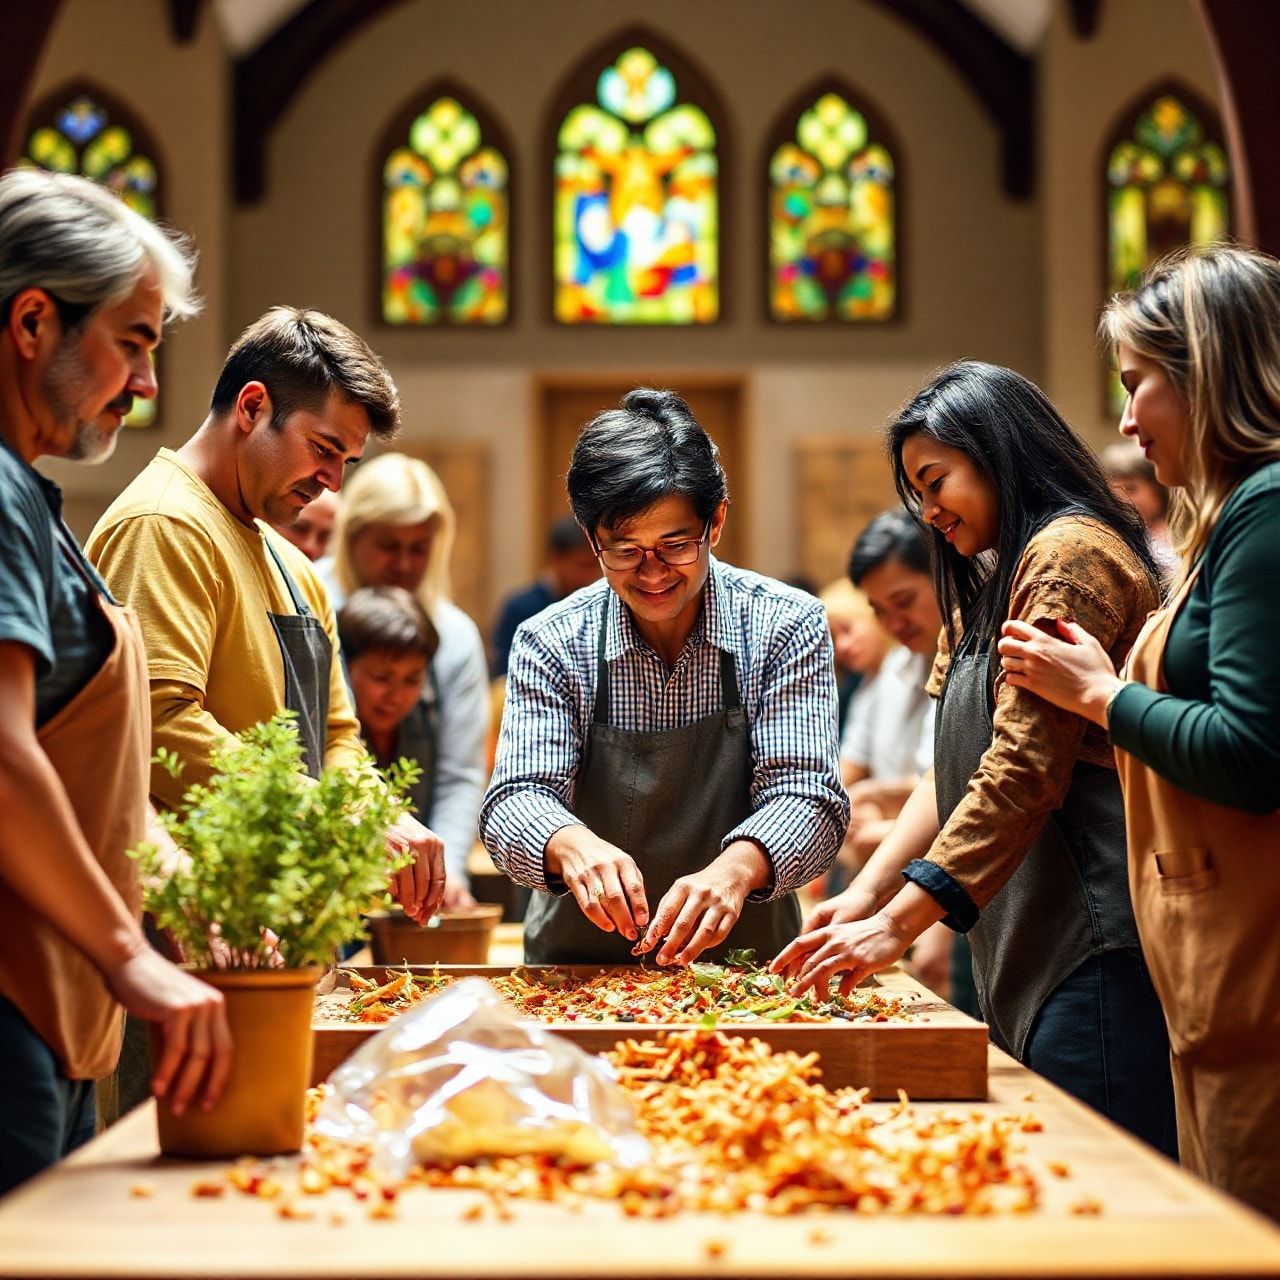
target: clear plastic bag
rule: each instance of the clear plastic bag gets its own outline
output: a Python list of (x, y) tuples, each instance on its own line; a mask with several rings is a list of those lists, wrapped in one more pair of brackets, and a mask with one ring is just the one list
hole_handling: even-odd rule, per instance
[(328, 1092), (316, 1118), (316, 1128), (331, 1137), (370, 1145), (376, 1166), (401, 1177), (416, 1164), (464, 1162), (491, 1156), (533, 1153), (552, 1155), (583, 1165), (602, 1162), (630, 1166), (646, 1161), (649, 1146), (636, 1130), (634, 1113), (607, 1063), (518, 1015), (485, 980), (472, 977), (455, 984), (394, 1020), (330, 1075)]

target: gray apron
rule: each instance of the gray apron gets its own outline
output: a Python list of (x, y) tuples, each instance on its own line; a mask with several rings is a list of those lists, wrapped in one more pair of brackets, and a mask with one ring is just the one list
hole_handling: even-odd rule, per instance
[[(1021, 1059), (1034, 1019), (1049, 994), (1085, 960), (1102, 952), (1139, 946), (1129, 893), (1123, 802), (1116, 772), (1078, 761), (1063, 805), (1054, 812), (1012, 876), (994, 897), (967, 935), (972, 948), (974, 977), (979, 1003), (995, 1044)], [(939, 823), (944, 825), (961, 800), (993, 737), (993, 700), (987, 652), (973, 653), (966, 639), (953, 658), (937, 709), (934, 774)]]
[(284, 706), (297, 714), (295, 721), (303, 748), (306, 772), (313, 778), (319, 777), (324, 765), (333, 653), (330, 640), (322, 624), (314, 617), (278, 553), (269, 540), (263, 539), (284, 581), (295, 610), (293, 615), (268, 613), (281, 651), (285, 681)]
[[(651, 913), (678, 878), (708, 866), (720, 854), (723, 837), (752, 813), (750, 789), (754, 767), (749, 726), (742, 707), (733, 654), (720, 652), (722, 710), (688, 725), (661, 731), (627, 731), (609, 725), (609, 670), (605, 657), (608, 617), (615, 596), (606, 594), (599, 635), (595, 708), (574, 787), (573, 813), (596, 835), (630, 854), (641, 872)], [(572, 895), (536, 892), (527, 913), (524, 939), (527, 964), (639, 964), (623, 934), (603, 932), (584, 916)], [(702, 959), (720, 959), (732, 948), (753, 948), (760, 963), (771, 959), (799, 933), (801, 913), (794, 893), (769, 902), (748, 902), (725, 942), (703, 954)]]

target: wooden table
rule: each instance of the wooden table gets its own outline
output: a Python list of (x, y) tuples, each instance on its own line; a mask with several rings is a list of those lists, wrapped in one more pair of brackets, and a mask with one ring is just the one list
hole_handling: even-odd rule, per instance
[[(413, 1190), (400, 1197), (395, 1221), (373, 1221), (343, 1192), (303, 1200), (316, 1216), (307, 1222), (280, 1219), (273, 1203), (236, 1195), (198, 1201), (189, 1194), (194, 1181), (222, 1168), (157, 1158), (151, 1106), (140, 1109), (64, 1164), (0, 1202), (0, 1277), (417, 1277), (761, 1277), (871, 1276), (886, 1277), (1280, 1277), (1280, 1231), (1165, 1161), (992, 1048), (989, 1101), (964, 1109), (1035, 1112), (1045, 1131), (1026, 1135), (1027, 1157), (1040, 1169), (1046, 1161), (1066, 1161), (1072, 1173), (1063, 1180), (1044, 1173), (1044, 1207), (1030, 1215), (999, 1218), (880, 1218), (838, 1214), (778, 1219), (684, 1215), (662, 1221), (629, 1220), (611, 1203), (592, 1203), (577, 1215), (557, 1206), (511, 1201), (511, 1220), (464, 1220), (463, 1213), (481, 1199), (474, 1191)], [(1069, 1207), (1089, 1197), (1102, 1203), (1099, 1217), (1074, 1216)], [(129, 1193), (141, 1183), (154, 1190), (146, 1199)]]

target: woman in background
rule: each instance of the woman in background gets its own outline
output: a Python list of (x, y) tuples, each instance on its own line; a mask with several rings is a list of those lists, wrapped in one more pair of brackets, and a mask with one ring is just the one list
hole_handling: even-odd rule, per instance
[(332, 556), (316, 564), (338, 610), (358, 587), (398, 586), (415, 595), (440, 639), (423, 688), (422, 699), (438, 698), (438, 747), (430, 815), (419, 815), (444, 841), (448, 878), (444, 902), (446, 911), (472, 907), (466, 860), (476, 839), (477, 819), (486, 781), (485, 750), (489, 719), (487, 670), (482, 640), (476, 624), (448, 599), (448, 564), (455, 533), (455, 516), (438, 476), (422, 461), (392, 452), (363, 463), (344, 486)]

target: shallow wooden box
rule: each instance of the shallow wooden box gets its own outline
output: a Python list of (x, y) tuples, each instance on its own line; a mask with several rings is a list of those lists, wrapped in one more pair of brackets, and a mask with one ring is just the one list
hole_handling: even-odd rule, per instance
[[(984, 1100), (987, 1096), (987, 1027), (948, 1005), (896, 967), (871, 980), (884, 994), (909, 1001), (914, 1016), (911, 1020), (853, 1023), (736, 1022), (722, 1019), (717, 1028), (731, 1035), (759, 1038), (775, 1049), (819, 1054), (823, 1083), (831, 1087), (867, 1087), (874, 1099), (894, 1099), (901, 1088), (913, 1099)], [(653, 1025), (628, 1022), (547, 1022), (542, 1025), (591, 1052), (607, 1051), (626, 1039), (655, 1037), (665, 1031), (690, 1029), (695, 1023)], [(313, 1083), (320, 1081), (386, 1024), (368, 1025), (317, 1019), (313, 1024), (315, 1032)], [(454, 976), (501, 977), (519, 968), (536, 972), (536, 966), (409, 966), (410, 972)], [(385, 981), (388, 970), (375, 966), (351, 970), (379, 982)], [(564, 972), (599, 973), (600, 966), (558, 966)]]

